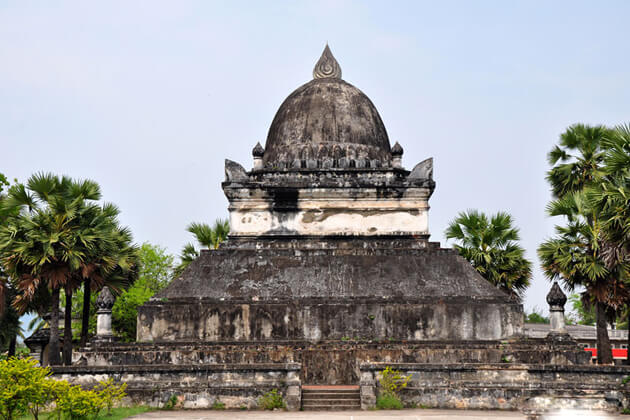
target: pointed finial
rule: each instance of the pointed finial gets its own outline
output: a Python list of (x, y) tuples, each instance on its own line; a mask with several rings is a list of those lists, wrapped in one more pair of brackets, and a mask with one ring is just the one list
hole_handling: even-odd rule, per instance
[(332, 78), (341, 78), (342, 74), (341, 69), (338, 63), (332, 54), (332, 53), (327, 43), (325, 48), (320, 58), (316, 64), (313, 71), (313, 79)]
[(563, 308), (567, 301), (567, 297), (559, 286), (557, 282), (554, 283), (548, 294), (546, 298), (547, 303), (553, 308), (555, 307), (559, 307)]
[(392, 146), (391, 152), (392, 156), (402, 156), (403, 152), (403, 149), (401, 145), (400, 145), (397, 141), (393, 147)]
[(264, 155), (264, 149), (260, 143), (261, 142), (257, 142), (256, 146), (254, 147), (252, 151), (252, 155), (255, 157), (263, 157)]

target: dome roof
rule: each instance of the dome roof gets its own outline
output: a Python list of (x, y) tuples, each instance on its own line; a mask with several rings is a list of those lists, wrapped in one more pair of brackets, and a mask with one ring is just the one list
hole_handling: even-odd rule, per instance
[(290, 94), (280, 107), (274, 118), (267, 137), (263, 161), (265, 167), (301, 167), (295, 162), (308, 160), (321, 162), (345, 158), (349, 161), (371, 162), (359, 166), (389, 166), (391, 159), (390, 145), (386, 130), (378, 112), (368, 97), (357, 88), (341, 79), (341, 70), (327, 45), (313, 72), (314, 79), (300, 87)]

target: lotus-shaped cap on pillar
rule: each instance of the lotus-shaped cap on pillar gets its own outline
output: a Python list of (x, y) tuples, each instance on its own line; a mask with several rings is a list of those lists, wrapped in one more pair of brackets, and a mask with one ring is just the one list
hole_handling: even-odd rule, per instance
[(255, 146), (252, 151), (252, 155), (255, 157), (263, 157), (264, 155), (264, 149), (260, 143), (259, 141)]
[(552, 307), (559, 307), (563, 308), (567, 301), (567, 297), (559, 286), (557, 282), (555, 282), (546, 297), (547, 303)]
[(104, 287), (101, 291), (96, 301), (96, 305), (99, 310), (111, 310), (115, 302), (115, 299), (108, 287)]

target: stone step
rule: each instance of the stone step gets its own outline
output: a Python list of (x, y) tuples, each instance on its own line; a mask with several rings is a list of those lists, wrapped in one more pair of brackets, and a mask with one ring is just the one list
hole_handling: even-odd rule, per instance
[(325, 389), (311, 390), (303, 389), (302, 392), (304, 394), (309, 394), (307, 395), (316, 394), (359, 394), (361, 390), (345, 390)]
[(304, 385), (302, 388), (302, 409), (309, 410), (359, 410), (361, 407), (360, 390), (358, 386), (350, 385)]
[(319, 405), (323, 404), (332, 405), (345, 405), (349, 404), (351, 405), (356, 404), (360, 404), (360, 399), (356, 398), (345, 398), (343, 399), (302, 399), (303, 405)]
[(303, 400), (326, 400), (343, 399), (341, 400), (350, 399), (360, 399), (360, 392), (352, 393), (332, 393), (328, 392), (314, 393), (310, 393), (303, 393), (302, 396)]
[(346, 410), (360, 410), (361, 408), (360, 402), (355, 404), (336, 405), (322, 404), (302, 405), (302, 410), (323, 411), (327, 410), (331, 411)]

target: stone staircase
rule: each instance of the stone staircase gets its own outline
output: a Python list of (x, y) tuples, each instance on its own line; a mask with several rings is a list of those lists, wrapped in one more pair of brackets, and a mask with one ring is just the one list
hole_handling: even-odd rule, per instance
[(302, 410), (361, 410), (360, 390), (359, 386), (349, 385), (304, 385), (302, 388)]

